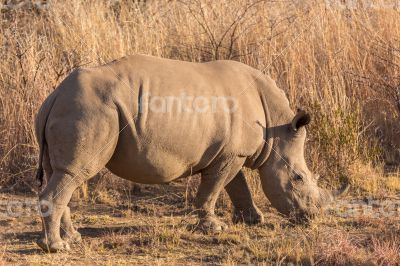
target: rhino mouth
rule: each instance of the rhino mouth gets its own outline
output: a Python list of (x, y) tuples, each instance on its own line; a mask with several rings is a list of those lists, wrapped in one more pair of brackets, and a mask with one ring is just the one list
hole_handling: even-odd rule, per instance
[(323, 208), (329, 205), (337, 199), (345, 195), (348, 191), (350, 187), (350, 183), (346, 179), (346, 181), (339, 189), (331, 191), (332, 190), (324, 189), (320, 188), (319, 198), (316, 203), (309, 202), (306, 207), (300, 208), (300, 206), (296, 209), (292, 210), (288, 216), (290, 222), (296, 224), (301, 224), (306, 225), (310, 223), (310, 221), (314, 219), (320, 211)]

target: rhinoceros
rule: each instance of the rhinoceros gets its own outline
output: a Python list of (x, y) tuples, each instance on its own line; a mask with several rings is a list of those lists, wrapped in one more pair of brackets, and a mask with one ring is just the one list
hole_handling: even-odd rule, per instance
[[(69, 249), (69, 241), (80, 241), (80, 235), (71, 222), (69, 203), (73, 191), (105, 167), (119, 177), (139, 183), (152, 184), (167, 183), (174, 180), (196, 174), (201, 175), (195, 206), (199, 221), (199, 228), (213, 232), (223, 230), (227, 226), (217, 218), (214, 212), (215, 205), (221, 190), (225, 188), (234, 206), (233, 221), (254, 224), (263, 222), (263, 215), (254, 203), (247, 183), (242, 168), (258, 169), (263, 190), (272, 205), (280, 212), (299, 221), (304, 221), (314, 216), (318, 210), (348, 187), (334, 192), (317, 187), (317, 176), (310, 172), (304, 159), (305, 127), (310, 121), (310, 115), (304, 111), (293, 112), (284, 93), (271, 78), (259, 71), (240, 62), (225, 60), (197, 63), (166, 59), (143, 55), (135, 55), (125, 57), (97, 67), (75, 69), (48, 97), (42, 105), (37, 116), (35, 126), (40, 150), (39, 167), (37, 176), (42, 182), (45, 171), (47, 178), (47, 183), (39, 196), (43, 217), (43, 232), (37, 243), (44, 250), (52, 252)], [(65, 238), (60, 236), (60, 225), (65, 234)]]

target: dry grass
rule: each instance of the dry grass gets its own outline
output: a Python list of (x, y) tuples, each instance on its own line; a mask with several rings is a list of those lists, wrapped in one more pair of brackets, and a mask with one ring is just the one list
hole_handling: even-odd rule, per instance
[(372, 196), (377, 196), (378, 193), (382, 192), (382, 188), (385, 188), (384, 183), (387, 178), (384, 176), (382, 167), (374, 167), (369, 163), (363, 163), (359, 161), (356, 161), (349, 165), (349, 174), (351, 177), (352, 184), (356, 189), (358, 194), (364, 194)]
[[(312, 169), (320, 173), (326, 186), (336, 185), (345, 175), (350, 177), (355, 195), (382, 197), (400, 192), (400, 177), (385, 170), (398, 168), (400, 156), (400, 13), (393, 9), (350, 9), (328, 8), (323, 0), (296, 1), (248, 0), (222, 1), (201, 0), (163, 1), (74, 1), (51, 1), (47, 9), (20, 9), (4, 11), (0, 15), (0, 186), (10, 191), (30, 190), (37, 162), (38, 148), (34, 135), (33, 124), (35, 114), (44, 99), (72, 69), (81, 66), (94, 66), (128, 54), (140, 53), (177, 59), (200, 62), (217, 59), (230, 59), (244, 62), (272, 76), (287, 94), (293, 108), (303, 106), (313, 114), (313, 122), (310, 128), (306, 155)], [(215, 264), (311, 264), (398, 265), (399, 229), (397, 220), (388, 219), (323, 217), (310, 228), (293, 227), (272, 212), (261, 192), (255, 172), (246, 171), (256, 201), (268, 215), (268, 224), (254, 227), (232, 226), (229, 231), (217, 236), (202, 235), (186, 227), (196, 220), (188, 214), (179, 214), (179, 210), (187, 209), (196, 191), (197, 178), (188, 179), (177, 191), (162, 187), (143, 198), (136, 196), (142, 188), (103, 173), (89, 183), (89, 187), (76, 194), (75, 200), (89, 199), (90, 207), (73, 215), (84, 230), (84, 245), (75, 247), (72, 254), (46, 255), (37, 250), (29, 236), (39, 230), (38, 221), (1, 220), (1, 229), (17, 224), (14, 231), (6, 233), (13, 241), (8, 241), (4, 255), (0, 252), (0, 263), (61, 263), (71, 260), (89, 264), (127, 264), (131, 263), (166, 264), (206, 263)], [(230, 204), (226, 194), (217, 202), (220, 213), (228, 222)], [(94, 207), (101, 209), (103, 214), (89, 210)]]
[(354, 194), (372, 197), (378, 197), (387, 196), (387, 194), (398, 194), (400, 191), (400, 180), (399, 173), (385, 173), (383, 165), (377, 165), (373, 166), (371, 162), (366, 163), (358, 160), (356, 160), (349, 164), (348, 169), (348, 175), (350, 178), (353, 189)]
[(314, 169), (320, 172), (325, 182), (331, 183), (347, 172), (349, 164), (356, 159), (368, 162), (379, 159), (391, 164), (399, 164), (399, 81), (400, 17), (398, 11), (391, 9), (363, 9), (345, 10), (338, 8), (327, 8), (324, 1), (271, 1), (237, 0), (232, 2), (187, 0), (179, 1), (136, 3), (125, 1), (71, 1), (67, 4), (61, 1), (53, 1), (47, 9), (17, 9), (1, 13), (0, 87), (0, 172), (2, 183), (23, 185), (27, 177), (33, 176), (38, 152), (33, 132), (33, 119), (41, 102), (73, 68), (80, 66), (97, 65), (128, 54), (141, 53), (192, 61), (204, 61), (216, 59), (229, 59), (241, 61), (270, 74), (286, 92), (293, 107), (302, 106), (313, 112), (314, 122), (310, 128), (308, 157)]
[(400, 193), (400, 179), (399, 174), (395, 175), (391, 175), (387, 177), (386, 182), (385, 184), (388, 190), (396, 193)]

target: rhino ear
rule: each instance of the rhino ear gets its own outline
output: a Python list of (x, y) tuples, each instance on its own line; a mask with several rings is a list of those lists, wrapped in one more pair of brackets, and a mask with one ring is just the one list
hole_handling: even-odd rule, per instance
[(311, 119), (310, 115), (306, 112), (304, 110), (298, 109), (298, 111), (294, 118), (293, 119), (291, 124), (292, 128), (294, 131), (298, 131), (301, 127), (308, 125), (310, 123)]

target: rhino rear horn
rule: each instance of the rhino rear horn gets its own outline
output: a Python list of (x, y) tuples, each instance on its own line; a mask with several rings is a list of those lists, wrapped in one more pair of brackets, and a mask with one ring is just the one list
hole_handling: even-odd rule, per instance
[(311, 116), (306, 112), (304, 110), (298, 109), (298, 111), (294, 118), (293, 119), (291, 124), (294, 131), (298, 131), (300, 128), (309, 124), (311, 120)]

